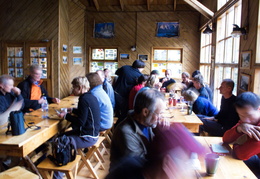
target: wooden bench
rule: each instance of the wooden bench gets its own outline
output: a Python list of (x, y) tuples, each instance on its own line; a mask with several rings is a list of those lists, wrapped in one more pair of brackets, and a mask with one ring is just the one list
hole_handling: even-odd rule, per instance
[(57, 166), (48, 158), (47, 158), (40, 163), (37, 167), (39, 171), (44, 179), (52, 179), (53, 177), (53, 172), (55, 171), (59, 171), (65, 173), (67, 178), (70, 179), (76, 178), (78, 166), (79, 161), (81, 160), (81, 156), (79, 155), (77, 155), (75, 160), (71, 162), (64, 166)]
[(39, 176), (19, 166), (15, 166), (17, 167), (14, 167), (5, 171), (0, 173), (0, 179), (15, 179), (19, 178), (28, 179), (39, 179)]

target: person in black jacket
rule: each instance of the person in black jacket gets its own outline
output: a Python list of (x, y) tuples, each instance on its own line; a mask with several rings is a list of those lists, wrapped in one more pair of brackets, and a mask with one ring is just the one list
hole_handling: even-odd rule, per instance
[(14, 86), (14, 82), (13, 77), (12, 77), (8, 75), (3, 75), (1, 76), (0, 77), (0, 114), (5, 112), (12, 104), (14, 100), (15, 100), (19, 101), (23, 99), (22, 95), (21, 97), (21, 92), (19, 88), (15, 87)]
[(127, 65), (123, 66), (116, 71), (116, 75), (118, 75), (118, 78), (114, 86), (116, 104), (115, 109), (116, 114), (118, 118), (117, 124), (123, 120), (127, 115), (128, 109), (128, 100), (131, 88), (132, 89), (137, 83), (137, 79), (143, 74), (141, 73), (145, 66), (145, 63), (141, 60), (135, 60), (132, 65), (132, 66)]
[(45, 96), (47, 99), (48, 103), (59, 103), (61, 99), (49, 97), (47, 92), (43, 85), (42, 84), (43, 80), (41, 80), (42, 72), (42, 68), (37, 64), (33, 64), (30, 68), (30, 74), (27, 79), (18, 84), (18, 88), (20, 88), (21, 92), (22, 97), (23, 95), (25, 105), (23, 111), (25, 112), (29, 112), (41, 108), (41, 105), (44, 101), (45, 100), (41, 97)]
[[(100, 124), (100, 109), (99, 104), (97, 98), (88, 91), (90, 87), (89, 82), (86, 77), (77, 77), (72, 80), (73, 89), (72, 93), (77, 96), (79, 96), (78, 106), (77, 109), (73, 109), (71, 113), (68, 113), (64, 111), (59, 114), (59, 117), (63, 118), (71, 122), (72, 126), (72, 130), (64, 133), (64, 134), (70, 138), (70, 140), (74, 140), (76, 144), (76, 149), (82, 148), (86, 148), (94, 145), (97, 141), (99, 136)], [(62, 178), (61, 172), (54, 172), (54, 178)]]

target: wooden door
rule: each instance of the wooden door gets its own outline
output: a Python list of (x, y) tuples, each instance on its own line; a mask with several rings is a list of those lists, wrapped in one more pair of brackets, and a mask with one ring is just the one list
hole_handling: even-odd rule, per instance
[(51, 42), (3, 42), (2, 45), (2, 55), (3, 59), (2, 68), (2, 73), (4, 74), (8, 74), (14, 77), (15, 85), (16, 86), (22, 81), (28, 77), (29, 73), (29, 68), (32, 64), (36, 64), (36, 63), (42, 66), (43, 70), (42, 81), (43, 79), (43, 84), (50, 95), (52, 94), (51, 79), (51, 71), (52, 73), (51, 66), (51, 56), (52, 58), (51, 51)]

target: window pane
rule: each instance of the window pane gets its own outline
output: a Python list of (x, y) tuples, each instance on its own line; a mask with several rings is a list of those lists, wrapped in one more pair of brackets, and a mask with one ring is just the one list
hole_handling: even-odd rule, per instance
[(96, 72), (98, 70), (103, 70), (104, 66), (104, 62), (91, 62), (91, 67), (90, 71), (92, 72)]
[(226, 67), (225, 66), (224, 71), (223, 79), (230, 78), (231, 78), (231, 67)]
[(232, 62), (238, 64), (239, 58), (239, 50), (240, 38), (233, 38), (233, 57)]
[(92, 59), (97, 60), (103, 60), (104, 58), (104, 49), (92, 49)]
[(167, 59), (167, 50), (154, 50), (154, 60), (166, 61)]
[(232, 8), (230, 8), (230, 10), (227, 14), (226, 30), (225, 38), (226, 37), (232, 36), (231, 35), (232, 30), (233, 32), (233, 25), (232, 25), (234, 22), (234, 7)]
[(233, 48), (232, 43), (232, 38), (230, 38), (226, 40), (225, 43), (225, 60), (222, 62), (227, 63), (231, 63), (232, 55), (232, 46)]
[(105, 60), (116, 60), (117, 58), (117, 49), (105, 49)]
[(159, 75), (160, 77), (164, 76), (165, 71), (167, 67), (166, 63), (153, 63), (152, 66), (152, 70), (158, 70), (160, 74)]
[(118, 68), (118, 63), (116, 62), (105, 62), (104, 67), (102, 70), (106, 68), (110, 70), (112, 76), (114, 76), (116, 71)]
[(167, 69), (171, 69), (172, 73), (172, 77), (175, 78), (181, 78), (182, 68), (182, 64), (178, 63), (168, 63), (167, 65)]
[(168, 50), (168, 61), (181, 61), (181, 51), (179, 50)]
[(224, 41), (222, 41), (218, 43), (217, 46), (216, 63), (223, 63), (224, 53)]

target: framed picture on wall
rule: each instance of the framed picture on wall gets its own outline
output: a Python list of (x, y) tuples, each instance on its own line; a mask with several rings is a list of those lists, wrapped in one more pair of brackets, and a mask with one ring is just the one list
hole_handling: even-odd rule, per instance
[(73, 57), (73, 65), (82, 65), (82, 57)]
[(250, 75), (244, 74), (240, 74), (240, 78), (239, 89), (243, 91), (249, 91), (250, 79)]
[(67, 45), (65, 44), (63, 44), (63, 52), (67, 52)]
[(143, 61), (147, 61), (148, 59), (148, 55), (138, 54), (138, 59)]
[(120, 53), (120, 60), (129, 60), (130, 58), (130, 54), (126, 53)]
[(243, 69), (250, 69), (251, 57), (251, 51), (243, 51), (242, 53), (241, 51), (241, 55), (240, 68)]
[(82, 47), (80, 46), (73, 46), (73, 54), (81, 54), (82, 52)]
[(110, 22), (106, 23), (95, 23), (94, 32), (94, 37), (97, 38), (113, 38), (115, 34), (114, 29), (114, 24), (113, 22)]
[(156, 35), (158, 37), (169, 37), (167, 38), (174, 37), (179, 37), (179, 22), (157, 22)]
[(67, 64), (68, 63), (67, 58), (67, 56), (63, 56), (63, 64)]

